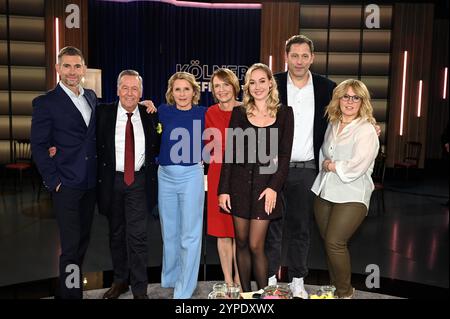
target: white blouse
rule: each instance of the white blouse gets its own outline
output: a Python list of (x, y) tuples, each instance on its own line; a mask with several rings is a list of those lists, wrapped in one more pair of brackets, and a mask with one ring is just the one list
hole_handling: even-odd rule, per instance
[[(357, 202), (365, 204), (369, 208), (370, 197), (373, 190), (374, 186), (371, 176), (373, 169), (375, 158), (377, 157), (379, 146), (379, 140), (375, 130), (374, 126), (365, 119), (359, 118), (354, 120), (344, 128), (339, 135), (337, 134), (339, 126), (339, 122), (329, 124), (326, 131), (323, 144), (321, 148), (319, 158), (320, 170), (311, 190), (317, 195), (324, 199), (334, 203)], [(327, 172), (322, 169), (322, 163), (325, 159), (329, 159), (336, 164), (336, 172)]]

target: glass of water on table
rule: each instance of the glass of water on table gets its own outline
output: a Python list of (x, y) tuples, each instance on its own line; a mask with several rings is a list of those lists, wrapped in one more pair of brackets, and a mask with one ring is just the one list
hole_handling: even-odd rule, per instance
[(231, 299), (240, 299), (240, 295), (241, 289), (240, 285), (236, 283), (228, 283), (227, 286), (227, 296)]

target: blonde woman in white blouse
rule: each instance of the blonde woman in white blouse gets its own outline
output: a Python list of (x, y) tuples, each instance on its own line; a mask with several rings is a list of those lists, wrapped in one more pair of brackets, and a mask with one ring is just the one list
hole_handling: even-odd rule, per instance
[(378, 137), (374, 126), (375, 122), (369, 92), (363, 82), (352, 79), (341, 82), (334, 90), (332, 99), (326, 110), (329, 122), (320, 154), (320, 171), (313, 185), (312, 190), (317, 196), (314, 203), (315, 218), (326, 249), (327, 259), (331, 284), (336, 287), (336, 295), (341, 298), (352, 298), (354, 291), (351, 282), (351, 266), (350, 257), (347, 247), (347, 242), (358, 228), (367, 214), (371, 195), (374, 187), (371, 177), (375, 159), (378, 153), (379, 145)]

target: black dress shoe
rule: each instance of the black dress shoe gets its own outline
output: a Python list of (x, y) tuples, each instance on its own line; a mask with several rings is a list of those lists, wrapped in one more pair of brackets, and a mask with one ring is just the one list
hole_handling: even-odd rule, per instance
[(135, 295), (133, 296), (135, 300), (136, 299), (149, 299), (147, 295), (148, 294), (144, 294), (140, 295)]
[(105, 292), (104, 296), (103, 294), (103, 299), (116, 299), (122, 294), (128, 291), (129, 289), (128, 284), (124, 283), (113, 283), (111, 288)]

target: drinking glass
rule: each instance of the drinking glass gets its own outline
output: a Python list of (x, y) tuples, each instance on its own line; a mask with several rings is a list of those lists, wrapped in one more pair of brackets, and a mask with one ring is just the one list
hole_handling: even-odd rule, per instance
[(329, 297), (330, 298), (334, 298), (334, 294), (336, 289), (336, 287), (332, 285), (325, 285), (327, 286), (322, 286), (320, 287), (320, 291), (321, 295), (324, 295)]
[(230, 283), (232, 284), (227, 284), (227, 294), (230, 299), (240, 299), (240, 294), (241, 288), (239, 284), (235, 283)]
[(223, 291), (221, 292), (227, 293), (227, 284), (223, 282), (218, 282), (220, 283), (215, 283), (213, 286), (213, 291)]
[(209, 299), (228, 299), (226, 292), (217, 290), (213, 290), (213, 291), (209, 293), (208, 298)]

